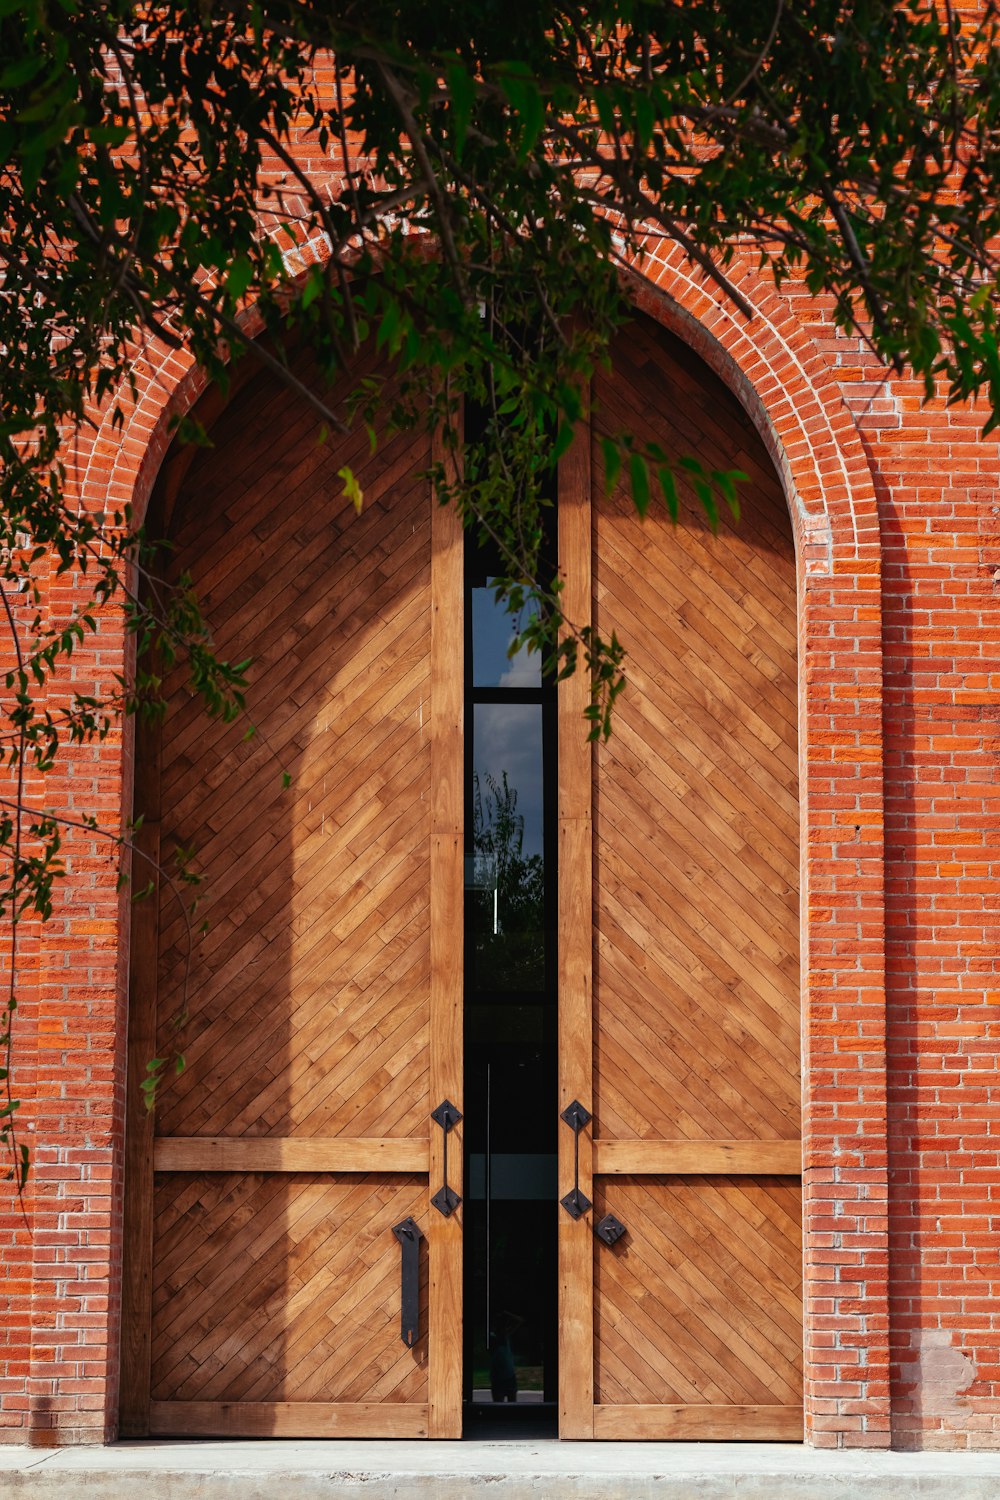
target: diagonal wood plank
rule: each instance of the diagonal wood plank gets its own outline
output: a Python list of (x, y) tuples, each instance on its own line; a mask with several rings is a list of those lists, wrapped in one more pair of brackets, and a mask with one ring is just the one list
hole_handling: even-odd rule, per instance
[[(360, 1179), (340, 1174), (304, 1174), (293, 1177), (171, 1174), (157, 1185), (158, 1208), (165, 1231), (159, 1236), (154, 1313), (153, 1395), (156, 1401), (218, 1400), (359, 1401), (383, 1399), (374, 1392), (386, 1370), (395, 1370), (391, 1386), (395, 1399), (424, 1401), (427, 1389), (425, 1342), (405, 1351), (399, 1340), (399, 1248), (390, 1230), (399, 1219), (424, 1210), (424, 1179), (384, 1175)], [(185, 1255), (172, 1276), (164, 1277), (159, 1258), (169, 1255), (178, 1236), (185, 1240)], [(180, 1192), (187, 1206), (178, 1213), (173, 1202)], [(424, 1324), (426, 1328), (426, 1280), (424, 1276)]]
[[(685, 1176), (657, 1176), (650, 1152), (615, 1173), (594, 1173), (595, 1221), (609, 1210), (628, 1226), (623, 1240), (594, 1251), (594, 1432), (622, 1437), (695, 1434), (735, 1437), (800, 1431), (802, 1315), (799, 1180), (729, 1173), (717, 1149), (711, 1176), (698, 1167), (699, 1143), (726, 1139), (735, 1151), (753, 1151), (755, 1142), (787, 1142), (792, 1153), (799, 1131), (798, 777), (795, 558), (785, 501), (772, 466), (744, 413), (696, 358), (641, 316), (615, 347), (613, 373), (600, 372), (594, 386), (593, 617), (603, 639), (614, 633), (627, 645), (629, 686), (616, 705), (615, 731), (594, 757), (594, 1130), (611, 1151), (672, 1140), (690, 1142)], [(740, 523), (723, 522), (716, 536), (692, 499), (684, 499), (676, 528), (655, 504), (642, 521), (622, 487), (605, 498), (601, 438), (627, 426), (677, 459), (691, 452), (709, 467), (745, 469)]]
[[(165, 813), (164, 848), (191, 844), (209, 885), (208, 924), (184, 992), (184, 920), (165, 889), (158, 904), (159, 1044), (182, 1002), (190, 1013), (189, 1067), (161, 1096), (156, 1130), (174, 1138), (308, 1140), (428, 1140), (430, 1098), (431, 514), (426, 433), (389, 433), (373, 458), (363, 432), (325, 448), (299, 402), (257, 380), (218, 422), (215, 446), (190, 464), (174, 509), (177, 570), (187, 569), (211, 612), (219, 652), (255, 655), (249, 709), (258, 732), (205, 718), (189, 691), (183, 662), (168, 674), (160, 794)], [(427, 1174), (247, 1170), (161, 1171), (155, 1179), (152, 1352), (153, 1416), (160, 1430), (171, 1430), (171, 1411), (238, 1431), (241, 1407), (250, 1431), (273, 1411), (309, 1430), (311, 1408), (389, 1433), (409, 1406), (422, 1431), (433, 1408), (426, 1353), (431, 1291), (425, 1242), (420, 1273), (421, 1340), (409, 1350), (400, 1339), (400, 1248), (391, 1226), (411, 1214), (427, 1221)], [(347, 462), (365, 490), (365, 508), (357, 516), (336, 473)]]

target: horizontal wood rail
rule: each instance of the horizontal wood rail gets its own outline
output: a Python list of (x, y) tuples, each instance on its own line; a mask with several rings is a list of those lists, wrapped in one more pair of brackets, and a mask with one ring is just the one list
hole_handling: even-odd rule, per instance
[(709, 1174), (785, 1175), (798, 1176), (802, 1169), (802, 1149), (800, 1140), (765, 1140), (761, 1141), (640, 1139), (622, 1140), (596, 1139), (594, 1143), (594, 1172), (604, 1174), (696, 1175)]
[(154, 1172), (427, 1172), (429, 1168), (429, 1139), (385, 1138), (318, 1137), (314, 1138), (207, 1137), (159, 1137), (154, 1143)]
[(738, 1431), (741, 1440), (778, 1441), (801, 1441), (803, 1434), (803, 1411), (801, 1405), (597, 1405), (594, 1410), (594, 1438), (608, 1440), (666, 1440), (689, 1439), (725, 1440)]
[(190, 1437), (222, 1436), (327, 1438), (344, 1437), (422, 1438), (428, 1435), (428, 1405), (424, 1403), (334, 1403), (326, 1402), (152, 1401), (150, 1409), (150, 1435), (157, 1436), (180, 1435)]

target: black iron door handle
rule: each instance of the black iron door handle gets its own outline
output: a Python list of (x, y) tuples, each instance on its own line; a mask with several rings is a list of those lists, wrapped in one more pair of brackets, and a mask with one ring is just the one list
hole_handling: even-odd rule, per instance
[(612, 1214), (608, 1212), (593, 1229), (595, 1234), (607, 1247), (613, 1247), (628, 1231), (626, 1226)]
[(393, 1226), (392, 1232), (401, 1245), (401, 1338), (407, 1348), (413, 1348), (419, 1337), (419, 1243), (423, 1236), (421, 1230), (411, 1216)]
[(448, 1138), (451, 1131), (463, 1117), (461, 1111), (446, 1098), (431, 1114), (431, 1119), (441, 1127), (443, 1134), (443, 1185), (431, 1198), (431, 1203), (443, 1216), (448, 1217), (455, 1211), (462, 1201), (460, 1195), (448, 1184)]
[(579, 1101), (575, 1100), (561, 1112), (560, 1118), (572, 1129), (574, 1136), (574, 1187), (561, 1201), (563, 1207), (576, 1221), (592, 1207), (591, 1202), (579, 1188), (579, 1138), (582, 1130), (592, 1118), (591, 1114)]

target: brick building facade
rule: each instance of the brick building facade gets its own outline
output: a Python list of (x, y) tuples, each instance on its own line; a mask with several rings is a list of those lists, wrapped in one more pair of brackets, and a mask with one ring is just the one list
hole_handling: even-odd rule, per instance
[[(678, 257), (654, 249), (633, 289), (637, 306), (687, 344), (734, 393), (765, 443), (785, 491), (795, 542), (798, 574), (806, 1441), (819, 1446), (994, 1448), (1000, 1438), (1000, 1276), (995, 1251), (1000, 1165), (1000, 1104), (994, 1054), (998, 1039), (997, 676), (993, 647), (1000, 621), (1000, 456), (995, 438), (980, 437), (984, 412), (923, 402), (917, 383), (884, 376), (858, 342), (836, 334), (823, 307), (794, 285), (778, 294), (749, 267), (737, 278), (756, 315), (747, 323), (696, 278)], [(22, 925), (15, 1075), (34, 1163), (24, 1210), (8, 1197), (0, 1213), (0, 1437), (39, 1444), (110, 1441), (117, 1434), (122, 1323), (125, 1076), (130, 906), (117, 887), (119, 852), (84, 829), (66, 830), (66, 870), (51, 921)], [(170, 417), (191, 407), (203, 386), (190, 360), (152, 344), (137, 356), (138, 395), (120, 432), (106, 413), (66, 454), (83, 505), (145, 507), (170, 444)], [(31, 803), (118, 826), (132, 808), (133, 750), (129, 730), (99, 745), (64, 750), (57, 770), (26, 788)], [(71, 661), (74, 688), (108, 694), (127, 663), (126, 639), (112, 610)], [(48, 619), (60, 620), (87, 597), (86, 579), (52, 574), (41, 580)], [(322, 249), (296, 250), (305, 266)]]

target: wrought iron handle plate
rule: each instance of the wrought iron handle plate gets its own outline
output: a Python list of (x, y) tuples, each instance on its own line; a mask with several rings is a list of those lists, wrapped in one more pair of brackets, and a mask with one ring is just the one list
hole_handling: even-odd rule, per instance
[(560, 1118), (572, 1129), (574, 1136), (574, 1188), (561, 1199), (562, 1206), (575, 1221), (581, 1218), (592, 1206), (591, 1202), (581, 1190), (579, 1184), (579, 1138), (582, 1130), (592, 1118), (591, 1112), (577, 1100), (575, 1100), (561, 1112)]
[(595, 1227), (594, 1233), (607, 1247), (612, 1247), (628, 1232), (626, 1226), (612, 1214), (608, 1212)]
[(442, 1128), (443, 1136), (443, 1185), (431, 1198), (431, 1203), (444, 1217), (450, 1217), (461, 1203), (461, 1196), (448, 1184), (448, 1138), (451, 1131), (463, 1117), (462, 1112), (446, 1098), (431, 1114), (431, 1119)]
[(420, 1336), (419, 1321), (419, 1243), (423, 1236), (421, 1230), (411, 1216), (393, 1226), (392, 1232), (401, 1245), (401, 1338), (405, 1346), (412, 1349)]

